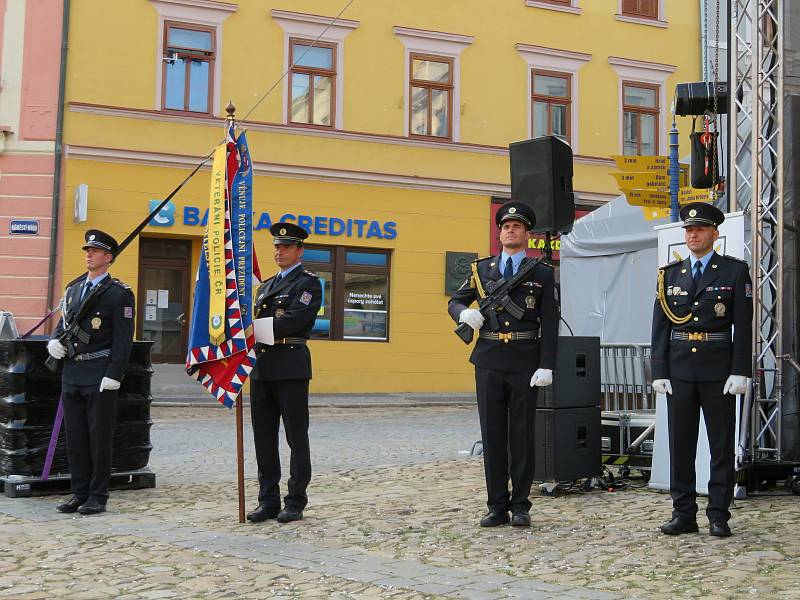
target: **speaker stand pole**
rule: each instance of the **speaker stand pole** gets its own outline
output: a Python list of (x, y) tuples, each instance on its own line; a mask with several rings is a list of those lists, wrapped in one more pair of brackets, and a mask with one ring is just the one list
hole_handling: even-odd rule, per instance
[(545, 244), (543, 249), (547, 262), (552, 262), (552, 240), (550, 232), (545, 232)]

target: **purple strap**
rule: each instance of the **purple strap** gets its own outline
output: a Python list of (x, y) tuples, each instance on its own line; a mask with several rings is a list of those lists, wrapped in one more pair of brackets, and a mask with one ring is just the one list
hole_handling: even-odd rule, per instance
[(46, 481), (49, 477), (58, 439), (63, 418), (63, 394), (59, 397), (59, 401), (51, 435), (45, 460), (41, 477), (42, 481)]
[(21, 339), (26, 339), (36, 331), (40, 327), (54, 314), (60, 310), (60, 307), (50, 311), (35, 325), (28, 331), (20, 336)]

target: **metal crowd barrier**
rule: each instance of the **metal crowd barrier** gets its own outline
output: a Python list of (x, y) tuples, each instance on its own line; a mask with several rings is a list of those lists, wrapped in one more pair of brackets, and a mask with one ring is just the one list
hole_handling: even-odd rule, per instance
[(602, 399), (601, 410), (605, 412), (625, 413), (646, 410), (656, 410), (655, 395), (652, 389), (652, 376), (650, 364), (650, 344), (601, 344), (601, 385)]

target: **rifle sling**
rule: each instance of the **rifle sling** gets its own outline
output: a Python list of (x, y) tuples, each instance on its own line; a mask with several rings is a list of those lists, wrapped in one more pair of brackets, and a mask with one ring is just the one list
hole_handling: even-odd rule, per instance
[(64, 330), (68, 335), (74, 329), (76, 337), (83, 343), (89, 343), (92, 336), (78, 325), (89, 311), (95, 299), (112, 286), (115, 280), (110, 277), (107, 277), (90, 291), (88, 296), (82, 301), (70, 325), (64, 322)]

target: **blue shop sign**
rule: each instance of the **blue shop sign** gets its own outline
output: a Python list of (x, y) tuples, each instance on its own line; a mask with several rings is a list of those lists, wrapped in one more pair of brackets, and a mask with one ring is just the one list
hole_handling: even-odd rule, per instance
[(10, 220), (9, 227), (9, 235), (38, 235), (39, 231), (39, 220)]
[[(306, 215), (290, 213), (285, 213), (273, 220), (269, 212), (253, 213), (253, 230), (269, 229), (274, 222), (293, 222), (307, 230), (311, 234), (323, 236), (340, 236), (362, 238), (373, 238), (391, 240), (397, 238), (397, 223), (393, 221), (382, 221), (365, 219), (343, 218), (315, 215)], [(193, 206), (185, 206), (182, 214), (177, 213), (175, 204), (170, 201), (151, 220), (150, 225), (156, 227), (172, 227), (180, 217), (184, 226), (206, 227), (209, 210)], [(149, 207), (150, 213), (158, 207), (160, 200), (151, 200)]]

